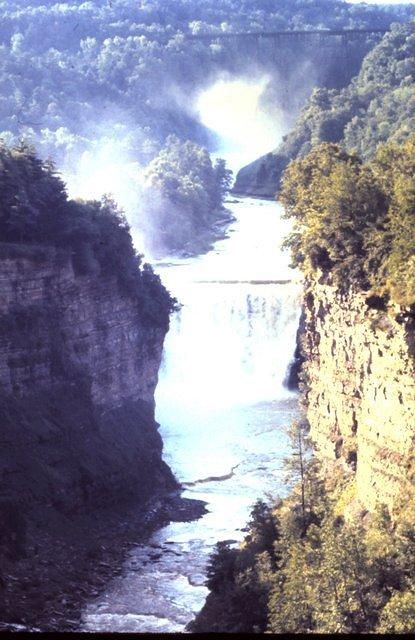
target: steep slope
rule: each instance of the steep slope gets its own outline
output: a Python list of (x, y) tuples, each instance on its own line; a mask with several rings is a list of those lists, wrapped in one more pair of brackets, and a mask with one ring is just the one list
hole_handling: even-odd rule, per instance
[(89, 276), (76, 276), (69, 256), (50, 248), (34, 247), (26, 257), (7, 245), (0, 248), (1, 327), (0, 376), (2, 425), (1, 476), (2, 494), (18, 505), (21, 512), (34, 509), (36, 505), (50, 505), (68, 513), (133, 496), (143, 500), (155, 491), (175, 486), (172, 476), (161, 458), (162, 443), (154, 420), (154, 394), (161, 357), (165, 328), (143, 326), (133, 300), (121, 293), (115, 277), (104, 280)]
[(278, 190), (283, 173), (289, 162), (295, 158), (304, 157), (313, 148), (323, 142), (338, 142), (348, 151), (357, 151), (362, 158), (367, 159), (372, 157), (378, 145), (389, 140), (399, 143), (404, 141), (415, 128), (415, 39), (414, 22), (403, 25), (393, 25), (392, 29), (365, 58), (359, 73), (348, 86), (340, 90), (320, 88), (315, 90), (300, 115), (294, 128), (285, 138), (277, 149), (240, 170), (237, 176), (234, 188), (236, 193), (273, 197)]
[(161, 456), (162, 444), (154, 418), (154, 396), (164, 339), (174, 302), (157, 277), (135, 252), (127, 224), (113, 202), (75, 202), (68, 199), (64, 187), (50, 163), (42, 163), (31, 148), (24, 145), (13, 149), (0, 147), (0, 229), (3, 241), (0, 245), (0, 427), (2, 445), (0, 455), (0, 512), (3, 517), (1, 552), (14, 556), (24, 552), (24, 522), (29, 527), (41, 515), (45, 526), (55, 512), (63, 518), (133, 498), (141, 503), (160, 492), (176, 488), (177, 484)]
[(392, 143), (380, 147), (371, 162), (364, 163), (356, 156), (345, 153), (336, 145), (322, 144), (306, 157), (291, 164), (285, 174), (281, 195), (288, 216), (294, 219), (293, 229), (286, 242), (291, 248), (293, 261), (306, 274), (304, 355), (306, 360), (302, 373), (310, 432), (319, 456), (326, 462), (336, 460), (355, 474), (357, 503), (370, 512), (383, 503), (393, 513), (412, 482), (411, 469), (415, 439), (415, 280), (414, 163), (415, 139), (412, 135), (403, 145)]
[(313, 281), (305, 297), (306, 319), (303, 346), (306, 357), (303, 374), (306, 385), (305, 399), (311, 436), (318, 455), (329, 471), (333, 465), (341, 468), (346, 474), (355, 476), (355, 488), (348, 509), (373, 512), (382, 504), (387, 506), (391, 512), (398, 508), (411, 490), (411, 470), (415, 441), (415, 318), (411, 316), (397, 320), (378, 309), (371, 308), (366, 304), (367, 294), (356, 292), (342, 293), (335, 287)]

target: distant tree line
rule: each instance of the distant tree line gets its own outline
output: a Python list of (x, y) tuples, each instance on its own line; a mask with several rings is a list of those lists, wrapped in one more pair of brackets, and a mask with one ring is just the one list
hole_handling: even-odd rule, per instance
[[(64, 172), (75, 173), (83, 151), (92, 157), (108, 144), (119, 153), (123, 161), (150, 165), (147, 172), (148, 183), (155, 186), (155, 196), (148, 204), (148, 215), (138, 225), (149, 225), (153, 237), (169, 251), (178, 252), (204, 250), (209, 244), (200, 239), (225, 216), (222, 206), (223, 195), (229, 184), (229, 174), (222, 162), (210, 167), (206, 152), (191, 145), (213, 149), (217, 140), (200, 122), (194, 102), (198, 93), (224, 72), (237, 77), (265, 72), (272, 80), (264, 98), (267, 111), (295, 112), (315, 83), (330, 87), (341, 87), (359, 67), (364, 54), (371, 49), (375, 41), (372, 36), (360, 39), (351, 52), (348, 66), (336, 63), (341, 50), (329, 57), (320, 55), (317, 47), (308, 47), (299, 41), (274, 50), (269, 41), (253, 43), (186, 40), (184, 34), (320, 28), (387, 28), (393, 20), (406, 20), (415, 14), (415, 8), (402, 7), (384, 8), (350, 5), (339, 0), (282, 0), (278, 2), (255, 0), (251, 2), (204, 0), (195, 4), (192, 0), (117, 1), (112, 3), (84, 2), (80, 0), (48, 4), (36, 0), (16, 1), (11, 7), (9, 2), (0, 2), (0, 139), (10, 146), (24, 138), (35, 145), (41, 159), (51, 157)], [(283, 79), (290, 82), (290, 91), (279, 90)], [(84, 262), (94, 263), (86, 248)], [(173, 144), (169, 137), (173, 132), (180, 141)]]
[[(242, 75), (251, 69), (253, 55), (257, 66), (278, 77), (285, 69), (291, 76), (315, 54), (312, 50), (304, 51), (300, 42), (275, 55), (266, 41), (256, 46), (255, 52), (247, 49), (247, 43), (214, 43), (184, 40), (183, 34), (190, 33), (303, 29), (314, 28), (388, 28), (391, 22), (408, 20), (415, 15), (414, 7), (384, 7), (351, 5), (339, 0), (282, 0), (278, 2), (261, 0), (243, 3), (238, 0), (204, 0), (196, 3), (192, 0), (172, 0), (93, 2), (74, 0), (63, 3), (46, 3), (35, 0), (16, 0), (12, 6), (6, 1), (0, 2), (0, 134), (7, 143), (24, 134), (34, 143), (43, 157), (50, 155), (58, 162), (93, 146), (94, 140), (111, 136), (111, 127), (117, 126), (117, 136), (134, 156), (147, 161), (154, 157), (170, 133), (203, 144), (212, 142), (189, 108), (189, 99), (195, 91), (207, 85), (220, 72)], [(351, 49), (348, 64), (357, 70), (363, 56), (373, 45), (373, 40), (369, 37)], [(342, 86), (346, 65), (338, 65), (322, 78), (325, 86)], [(308, 80), (307, 74), (301, 74), (301, 80), (283, 100), (275, 90), (273, 99), (289, 110), (294, 96)], [(313, 70), (313, 78), (319, 77), (319, 68), (330, 63), (326, 55)]]
[(373, 156), (379, 144), (387, 141), (402, 143), (415, 129), (415, 21), (405, 24), (395, 24), (376, 47), (368, 53), (363, 62), (360, 71), (350, 84), (342, 89), (316, 88), (301, 112), (293, 129), (274, 152), (257, 161), (251, 170), (252, 174), (251, 182), (270, 183), (274, 191), (278, 190), (285, 168), (292, 159), (304, 157), (314, 148), (323, 142), (340, 144), (346, 151), (358, 153), (365, 161)]

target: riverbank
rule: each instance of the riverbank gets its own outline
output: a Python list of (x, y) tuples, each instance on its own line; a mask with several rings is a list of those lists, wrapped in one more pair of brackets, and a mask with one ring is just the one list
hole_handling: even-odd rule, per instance
[(184, 245), (183, 249), (177, 252), (177, 254), (171, 254), (170, 257), (173, 255), (177, 258), (181, 259), (185, 258), (196, 258), (210, 252), (218, 241), (226, 239), (228, 236), (228, 229), (231, 224), (235, 222), (235, 217), (228, 208), (223, 208), (221, 212), (222, 216), (214, 223), (213, 223), (209, 229), (199, 233), (194, 236), (191, 241)]
[(178, 492), (161, 496), (146, 504), (126, 503), (72, 518), (46, 511), (39, 515), (38, 521), (27, 532), (27, 554), (16, 562), (11, 559), (2, 568), (2, 581), (0, 585), (1, 611), (0, 632), (15, 631), (77, 631), (80, 627), (84, 607), (103, 592), (112, 578), (121, 572), (124, 558), (134, 546), (146, 542), (154, 531), (172, 522), (188, 522), (201, 517), (206, 511), (203, 501), (185, 499)]

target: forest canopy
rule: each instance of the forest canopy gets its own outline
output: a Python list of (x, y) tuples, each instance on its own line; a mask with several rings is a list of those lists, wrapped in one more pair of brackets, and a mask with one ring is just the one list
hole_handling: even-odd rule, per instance
[(366, 57), (363, 62), (359, 73), (348, 86), (340, 90), (316, 89), (302, 113), (294, 130), (286, 139), (285, 146), (297, 155), (303, 156), (315, 146), (323, 142), (341, 142), (346, 150), (357, 152), (364, 160), (372, 157), (380, 143), (390, 140), (399, 143), (404, 141), (415, 129), (415, 21), (404, 25), (396, 25)]
[(365, 160), (372, 158), (379, 144), (389, 141), (400, 143), (406, 140), (415, 129), (415, 21), (404, 24), (396, 24), (366, 56), (356, 77), (345, 88), (316, 87), (301, 112), (293, 129), (276, 150), (243, 170), (240, 180), (248, 178), (242, 174), (253, 174), (248, 177), (251, 184), (255, 179), (260, 183), (268, 183), (272, 193), (279, 188), (281, 177), (290, 160), (303, 157), (322, 142), (337, 143), (346, 151), (355, 152)]
[[(205, 145), (214, 143), (200, 123), (191, 103), (194, 91), (208, 85), (221, 72), (240, 75), (252, 68), (252, 56), (258, 68), (276, 73), (277, 68), (302, 75), (294, 90), (305, 97), (311, 88), (310, 80), (326, 86), (339, 86), (350, 77), (345, 65), (338, 65), (336, 55), (332, 66), (329, 57), (318, 60), (314, 69), (301, 74), (299, 69), (314, 52), (302, 50), (299, 44), (287, 51), (278, 67), (280, 55), (275, 57), (266, 44), (252, 51), (245, 42), (239, 45), (184, 40), (184, 34), (320, 28), (388, 28), (392, 21), (406, 21), (415, 15), (414, 7), (382, 7), (349, 4), (339, 0), (254, 0), (242, 3), (238, 0), (206, 0), (195, 2), (191, 0), (115, 0), (111, 2), (84, 2), (80, 0), (52, 3), (33, 0), (17, 0), (12, 3), (0, 1), (0, 134), (6, 142), (14, 142), (23, 135), (35, 144), (42, 157), (52, 156), (61, 167), (63, 159), (74, 162), (81, 151), (94, 147), (94, 139), (111, 137), (111, 129), (117, 126), (117, 138), (136, 159), (147, 161), (155, 156), (170, 133)], [(356, 73), (363, 56), (375, 43), (369, 36), (368, 41), (354, 47), (349, 62)], [(290, 95), (286, 108), (290, 113), (295, 95)], [(279, 100), (277, 91), (271, 99)]]
[(341, 287), (353, 285), (389, 299), (399, 305), (410, 306), (415, 304), (415, 135), (412, 135), (402, 146), (392, 142), (380, 146), (372, 161), (365, 163), (356, 155), (347, 153), (337, 145), (325, 143), (315, 149), (303, 159), (292, 161), (284, 175), (283, 186), (279, 196), (286, 209), (286, 216), (293, 219), (293, 229), (285, 244), (290, 247), (294, 266), (299, 266), (307, 275), (319, 271), (328, 276)]
[[(148, 183), (154, 185), (154, 191), (143, 196), (138, 187), (129, 199), (121, 200), (130, 221), (134, 220), (146, 235), (146, 251), (155, 239), (159, 247), (175, 252), (189, 250), (189, 239), (224, 217), (219, 192), (213, 185), (215, 175), (189, 173), (175, 162), (181, 158), (168, 140), (173, 133), (180, 141), (184, 154), (194, 155), (202, 165), (203, 149), (214, 150), (218, 144), (215, 134), (201, 123), (197, 105), (198, 95), (220, 78), (267, 78), (260, 106), (270, 117), (276, 114), (290, 121), (315, 86), (336, 90), (344, 86), (358, 70), (364, 56), (380, 37), (373, 33), (359, 38), (349, 52), (348, 65), (342, 64), (343, 50), (338, 42), (329, 55), (322, 55), (318, 47), (296, 40), (275, 48), (270, 41), (209, 41), (185, 39), (187, 35), (272, 30), (389, 28), (392, 21), (406, 21), (415, 15), (415, 8), (351, 5), (340, 0), (253, 0), (249, 2), (205, 0), (196, 3), (192, 0), (115, 0), (111, 2), (86, 2), (75, 0), (59, 3), (19, 0), (14, 3), (0, 2), (0, 137), (7, 145), (16, 145), (21, 138), (35, 145), (41, 159), (52, 157), (66, 178), (71, 195), (88, 192), (88, 173), (95, 175), (93, 197), (99, 197), (100, 165), (109, 172), (115, 155), (118, 168), (117, 180), (122, 181), (125, 167), (135, 165), (147, 169)], [(227, 180), (226, 167), (218, 165), (213, 170), (222, 173), (222, 197)], [(143, 212), (141, 204), (148, 204), (143, 220), (138, 219)], [(134, 210), (129, 210), (129, 203), (134, 201)]]

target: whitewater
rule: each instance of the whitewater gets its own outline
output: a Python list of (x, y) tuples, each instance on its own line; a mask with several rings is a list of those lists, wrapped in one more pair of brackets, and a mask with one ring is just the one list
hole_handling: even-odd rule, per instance
[(153, 265), (167, 287), (183, 306), (173, 317), (166, 339), (156, 396), (156, 415), (164, 445), (164, 458), (184, 487), (184, 497), (204, 500), (208, 512), (200, 519), (185, 523), (175, 522), (156, 531), (148, 542), (137, 545), (129, 551), (121, 573), (110, 582), (105, 592), (89, 604), (83, 613), (83, 631), (156, 632), (182, 632), (202, 607), (208, 592), (205, 582), (207, 562), (216, 542), (226, 540), (235, 544), (243, 539), (252, 506), (257, 499), (285, 494), (283, 460), (288, 453), (288, 443), (284, 429), (298, 413), (297, 395), (287, 390), (284, 382), (293, 356), (300, 311), (301, 285), (298, 274), (289, 268), (289, 257), (280, 245), (289, 228), (276, 202), (241, 198), (226, 204), (235, 218), (224, 239), (218, 241), (210, 252), (197, 257), (163, 260)]

